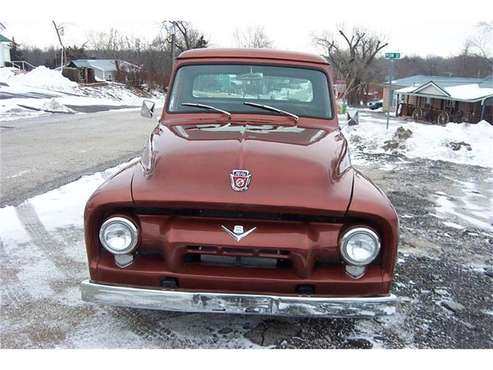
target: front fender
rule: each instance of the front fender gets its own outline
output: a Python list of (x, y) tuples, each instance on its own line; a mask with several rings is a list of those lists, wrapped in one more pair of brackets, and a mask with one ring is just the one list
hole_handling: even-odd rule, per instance
[(359, 172), (355, 170), (352, 199), (348, 209), (347, 215), (355, 218), (367, 220), (375, 227), (377, 228), (382, 240), (382, 261), (384, 273), (384, 281), (391, 281), (396, 261), (399, 237), (399, 223), (397, 214), (390, 201), (381, 189), (370, 180)]
[(133, 204), (133, 199), (131, 191), (131, 185), (135, 170), (138, 169), (139, 164), (135, 164), (115, 174), (98, 188), (91, 196), (86, 204), (84, 214), (84, 230), (89, 269), (91, 278), (95, 278), (99, 256), (101, 251), (99, 239), (99, 228), (102, 223), (107, 217), (118, 209), (132, 208)]

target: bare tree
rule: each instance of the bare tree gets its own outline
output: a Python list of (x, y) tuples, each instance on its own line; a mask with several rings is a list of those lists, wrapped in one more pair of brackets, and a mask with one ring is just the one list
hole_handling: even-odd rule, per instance
[(493, 20), (488, 22), (479, 22), (476, 26), (476, 34), (466, 40), (463, 53), (466, 55), (470, 54), (478, 56), (485, 59), (492, 68), (493, 66), (493, 56), (492, 52), (493, 48)]
[(237, 47), (244, 48), (273, 48), (273, 43), (270, 39), (266, 34), (263, 26), (258, 26), (256, 27), (249, 27), (245, 30), (236, 29), (233, 35), (234, 41)]
[(166, 86), (169, 80), (172, 65), (173, 55), (172, 45), (179, 51), (195, 48), (206, 47), (208, 43), (203, 34), (193, 27), (190, 23), (183, 21), (163, 21), (161, 31), (149, 42), (135, 37), (129, 36), (116, 29), (111, 29), (107, 32), (93, 33), (89, 35), (89, 42), (88, 47), (85, 51), (88, 57), (101, 58), (121, 59), (143, 67), (144, 78), (148, 84), (155, 85)]
[(120, 51), (133, 48), (132, 42), (129, 37), (125, 36), (116, 29), (112, 28), (107, 32), (91, 33), (89, 36), (89, 40), (88, 45), (94, 50), (100, 51), (104, 51), (107, 57), (115, 57)]
[(175, 34), (175, 40), (174, 42), (177, 49), (183, 52), (183, 51), (196, 48), (204, 48), (208, 46), (208, 42), (203, 34), (198, 30), (193, 27), (190, 22), (182, 21), (162, 21), (162, 26), (169, 38), (169, 42), (171, 42), (171, 36)]
[(338, 34), (343, 42), (339, 42), (333, 35), (327, 34), (314, 37), (314, 43), (324, 49), (324, 56), (334, 68), (339, 77), (345, 80), (346, 84), (346, 90), (344, 96), (352, 105), (358, 105), (369, 81), (370, 73), (370, 67), (376, 56), (388, 44), (379, 37), (364, 30), (358, 28), (354, 28), (350, 35), (342, 28), (338, 30)]

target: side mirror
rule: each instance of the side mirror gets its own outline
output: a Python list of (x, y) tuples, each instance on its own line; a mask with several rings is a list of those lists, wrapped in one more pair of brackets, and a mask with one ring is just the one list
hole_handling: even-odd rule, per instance
[(347, 113), (347, 122), (348, 126), (352, 126), (359, 125), (359, 111), (356, 110), (352, 115), (348, 112)]
[(154, 113), (155, 103), (151, 101), (147, 100), (144, 100), (140, 112), (142, 117), (151, 118), (152, 118)]

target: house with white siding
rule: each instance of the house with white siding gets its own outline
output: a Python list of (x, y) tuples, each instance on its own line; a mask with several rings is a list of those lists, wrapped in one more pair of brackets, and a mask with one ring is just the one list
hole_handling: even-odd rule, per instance
[(394, 94), (398, 103), (397, 116), (411, 117), (416, 121), (444, 124), (448, 122), (461, 122), (476, 123), (483, 120), (493, 124), (493, 75), (482, 79), (471, 78), (433, 77), (424, 82), (395, 90)]
[(125, 74), (131, 72), (139, 71), (141, 67), (122, 60), (108, 59), (76, 59), (71, 61), (65, 66), (69, 68), (75, 68), (86, 71), (93, 71), (91, 73), (96, 81), (116, 81), (118, 72), (122, 72)]
[(12, 41), (1, 34), (0, 35), (0, 67), (4, 67), (10, 64), (11, 59), (10, 56), (10, 51), (12, 43)]

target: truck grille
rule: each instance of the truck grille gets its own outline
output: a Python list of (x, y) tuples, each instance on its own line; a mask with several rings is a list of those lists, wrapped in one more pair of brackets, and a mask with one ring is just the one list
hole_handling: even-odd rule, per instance
[(220, 246), (187, 246), (187, 253), (192, 254), (213, 255), (236, 256), (269, 258), (284, 259), (288, 259), (290, 252), (286, 250), (276, 249), (267, 249), (245, 248), (219, 247)]
[(192, 263), (198, 263), (208, 265), (242, 267), (271, 268), (284, 268), (290, 266), (289, 256), (290, 252), (286, 250), (276, 249), (233, 248), (229, 247), (209, 246), (188, 246), (185, 258), (185, 262)]

